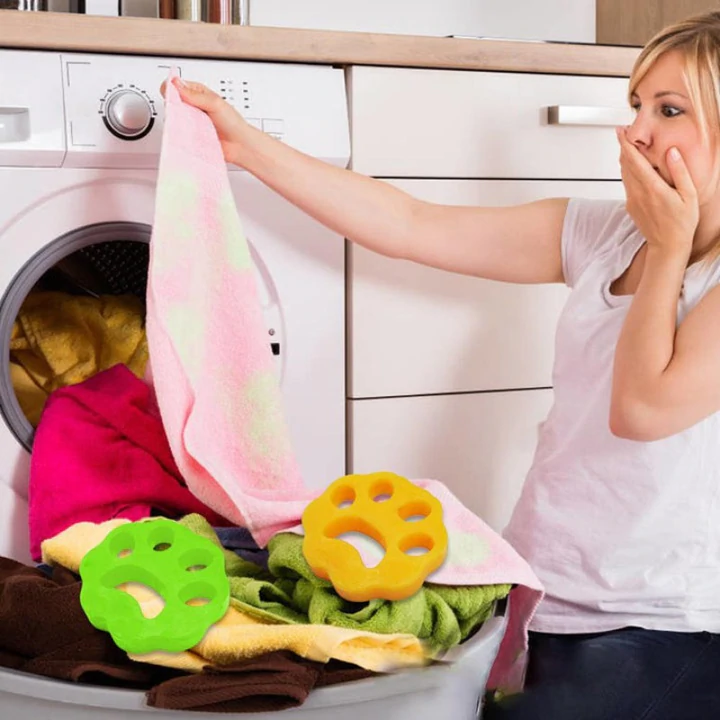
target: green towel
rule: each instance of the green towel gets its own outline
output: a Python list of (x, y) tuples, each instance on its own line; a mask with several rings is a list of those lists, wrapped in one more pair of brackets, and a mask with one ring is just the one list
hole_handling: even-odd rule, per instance
[(223, 548), (214, 530), (204, 517), (198, 514), (189, 514), (178, 521), (183, 525), (197, 534), (211, 541), (223, 550), (223, 554), (225, 559), (225, 566), (227, 577), (255, 577), (264, 576), (269, 577), (266, 571), (261, 567), (250, 561), (246, 560), (234, 552)]
[(292, 609), (292, 598), (286, 595), (275, 583), (279, 582), (263, 568), (241, 557), (234, 552), (223, 547), (211, 525), (200, 514), (189, 514), (178, 521), (204, 538), (209, 539), (222, 549), (225, 560), (225, 568), (230, 584), (231, 604), (239, 610), (273, 623), (309, 623), (307, 615)]
[[(330, 583), (315, 576), (306, 561), (302, 552), (303, 537), (292, 533), (279, 533), (269, 541), (268, 548), (270, 552), (268, 566), (271, 573), (286, 582), (296, 581), (292, 596), (294, 607), (306, 613), (311, 623), (326, 624), (379, 633), (410, 633), (427, 642), (434, 652), (446, 650), (468, 638), (492, 614), (495, 601), (508, 595), (511, 586), (506, 584), (468, 587), (445, 586), (427, 583), (414, 595), (401, 601), (374, 600), (364, 603), (352, 603), (341, 598), (332, 588)], [(282, 586), (287, 595), (288, 585)]]
[[(471, 636), (486, 619), (492, 615), (495, 601), (508, 595), (511, 585), (498, 585), (458, 587), (426, 583), (415, 595), (400, 601), (373, 600), (363, 603), (352, 603), (340, 597), (329, 582), (316, 577), (307, 563), (302, 552), (303, 537), (292, 533), (279, 533), (268, 542), (270, 573), (226, 550), (225, 555), (233, 605), (239, 609), (275, 622), (325, 624), (377, 633), (410, 633), (427, 642), (433, 654), (449, 649)], [(200, 515), (190, 515), (180, 522), (220, 545), (210, 525)]]

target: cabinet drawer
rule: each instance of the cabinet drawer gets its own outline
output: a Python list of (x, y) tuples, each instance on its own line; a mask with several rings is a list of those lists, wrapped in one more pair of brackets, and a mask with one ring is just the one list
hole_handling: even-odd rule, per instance
[[(348, 285), (349, 397), (360, 398), (550, 386), (554, 351), (555, 324), (569, 291), (564, 285), (512, 285), (459, 275), (385, 257), (350, 244)], [(393, 180), (392, 184), (418, 197), (434, 202), (461, 205), (505, 205), (529, 202), (543, 197), (566, 196), (624, 198), (621, 182)]]
[[(628, 79), (598, 77), (416, 69), (355, 66), (349, 72), (351, 100), (353, 168), (368, 175), (391, 177), (620, 179), (619, 149), (614, 127), (632, 122), (626, 98)], [(548, 121), (548, 108), (559, 108), (557, 122)]]
[(386, 470), (411, 478), (432, 478), (441, 481), (468, 507), (498, 532), (506, 525), (521, 489), (535, 450), (539, 427), (547, 416), (552, 402), (552, 390), (523, 391), (355, 401), (350, 402), (350, 472), (365, 473)]

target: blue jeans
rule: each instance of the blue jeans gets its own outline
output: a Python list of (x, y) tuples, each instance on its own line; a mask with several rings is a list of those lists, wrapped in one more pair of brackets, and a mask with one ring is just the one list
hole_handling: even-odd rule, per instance
[(647, 630), (631, 627), (605, 633), (578, 635), (530, 633), (530, 658), (525, 692), (486, 707), (482, 720), (713, 720), (720, 717), (720, 635), (705, 632), (685, 633)]

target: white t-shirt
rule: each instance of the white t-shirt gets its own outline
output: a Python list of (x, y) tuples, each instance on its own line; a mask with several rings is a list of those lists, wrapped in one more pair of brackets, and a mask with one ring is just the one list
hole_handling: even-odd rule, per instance
[[(565, 280), (572, 289), (557, 328), (553, 407), (541, 428), (535, 456), (518, 503), (504, 536), (532, 566), (548, 592), (530, 626), (538, 632), (569, 633), (597, 632), (628, 626), (675, 631), (720, 631), (720, 412), (669, 438), (647, 443), (617, 438), (608, 429), (614, 351), (632, 296), (612, 296), (609, 285), (626, 270), (644, 240), (621, 202), (570, 199), (562, 235), (562, 257)], [(696, 263), (688, 268), (678, 308), (678, 323), (720, 279), (719, 259), (709, 264)], [(707, 328), (708, 333), (720, 332), (720, 328)]]

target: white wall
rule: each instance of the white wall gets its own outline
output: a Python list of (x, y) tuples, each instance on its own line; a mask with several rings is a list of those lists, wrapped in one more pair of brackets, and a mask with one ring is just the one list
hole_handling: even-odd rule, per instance
[(250, 0), (250, 25), (442, 36), (457, 34), (463, 35), (552, 40), (595, 43), (595, 0)]

